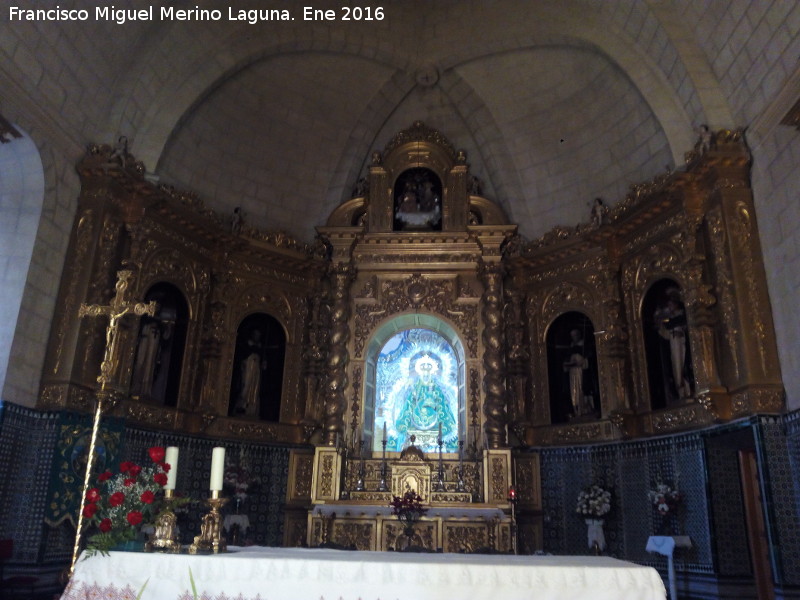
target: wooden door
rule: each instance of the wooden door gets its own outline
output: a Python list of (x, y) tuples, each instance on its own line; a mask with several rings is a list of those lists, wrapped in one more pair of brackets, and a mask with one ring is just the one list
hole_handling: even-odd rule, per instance
[(759, 600), (774, 600), (774, 592), (773, 575), (770, 562), (769, 547), (763, 510), (761, 490), (759, 482), (757, 462), (754, 449), (739, 450), (739, 457), (740, 475), (744, 499), (746, 524), (752, 564)]

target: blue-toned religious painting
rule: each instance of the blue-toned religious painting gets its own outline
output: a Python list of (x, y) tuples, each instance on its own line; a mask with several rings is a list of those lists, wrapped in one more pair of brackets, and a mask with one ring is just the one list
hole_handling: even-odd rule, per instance
[(373, 444), (373, 450), (381, 450), (381, 443), (385, 435), (387, 451), (401, 451), (410, 444), (413, 434), (415, 445), (425, 452), (438, 451), (438, 437), (443, 439), (443, 452), (457, 452), (459, 435), (458, 418), (458, 359), (453, 348), (444, 337), (433, 331), (425, 329), (410, 329), (401, 332), (389, 339), (378, 356), (376, 372), (376, 399)]

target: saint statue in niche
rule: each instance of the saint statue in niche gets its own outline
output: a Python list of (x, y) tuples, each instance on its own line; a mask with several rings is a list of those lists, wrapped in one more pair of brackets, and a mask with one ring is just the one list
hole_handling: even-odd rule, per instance
[(162, 403), (166, 406), (177, 406), (180, 388), (188, 317), (188, 308), (183, 295), (174, 285), (164, 282), (158, 282), (149, 289), (144, 298), (145, 302), (155, 301), (159, 307), (155, 317), (143, 316), (139, 322), (133, 364), (130, 373), (130, 383), (129, 392), (132, 397), (154, 403)]
[(414, 231), (437, 230), (441, 229), (441, 198), (442, 192), (440, 180), (433, 172), (425, 168), (414, 168), (406, 171), (398, 177), (395, 186), (395, 230), (407, 230)]
[(601, 404), (594, 332), (594, 328), (590, 319), (582, 313), (574, 311), (562, 314), (552, 322), (547, 335), (548, 382), (550, 395), (550, 413), (552, 423), (565, 423), (574, 419), (584, 421), (597, 418), (601, 411)]
[(280, 418), (286, 339), (283, 327), (274, 317), (264, 313), (255, 313), (244, 318), (237, 328), (234, 357), (231, 366), (231, 380), (229, 390), (228, 416), (250, 418), (278, 422)]
[(262, 339), (262, 332), (258, 329), (253, 329), (246, 343), (246, 350), (239, 366), (240, 372), (240, 386), (236, 401), (234, 410), (237, 415), (248, 416), (258, 416), (260, 403), (260, 388), (263, 374), (267, 371), (267, 363), (265, 353), (265, 346)]
[(445, 445), (456, 440), (458, 436), (457, 419), (451, 407), (445, 388), (439, 378), (439, 363), (430, 354), (426, 353), (410, 361), (414, 371), (401, 395), (401, 402), (394, 421), (394, 428), (397, 433), (396, 450), (402, 449), (410, 436), (415, 435), (422, 449), (435, 447), (439, 433)]
[(589, 361), (587, 360), (583, 335), (579, 329), (570, 329), (570, 344), (568, 348), (568, 360), (564, 362), (563, 369), (568, 375), (570, 396), (572, 407), (573, 415), (580, 416), (594, 413), (594, 408), (584, 392), (584, 381), (585, 372), (589, 367)]
[(691, 397), (692, 393), (691, 382), (693, 378), (690, 364), (688, 360), (688, 326), (685, 309), (680, 297), (680, 290), (676, 287), (671, 287), (665, 290), (665, 299), (655, 310), (653, 320), (659, 336), (666, 342), (664, 354), (668, 359), (661, 362), (667, 364), (669, 386), (668, 397), (674, 400), (681, 400)]
[(165, 345), (169, 343), (174, 325), (169, 321), (149, 320), (142, 324), (139, 336), (137, 353), (134, 368), (133, 382), (131, 393), (145, 398), (153, 396), (154, 382), (161, 376), (162, 366), (162, 355)]

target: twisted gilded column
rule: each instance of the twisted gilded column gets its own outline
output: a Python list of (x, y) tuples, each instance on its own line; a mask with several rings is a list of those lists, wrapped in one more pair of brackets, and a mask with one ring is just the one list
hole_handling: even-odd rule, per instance
[(348, 382), (347, 367), (349, 356), (347, 345), (350, 335), (349, 324), (350, 306), (349, 288), (354, 275), (354, 270), (349, 263), (337, 263), (332, 265), (329, 274), (331, 281), (331, 315), (330, 350), (327, 361), (327, 380), (323, 430), (323, 443), (334, 446), (337, 432), (342, 432), (344, 428), (344, 413), (346, 408), (345, 391)]
[(689, 330), (692, 364), (696, 387), (695, 393), (699, 403), (716, 419), (720, 417), (721, 410), (725, 418), (729, 418), (728, 402), (722, 401), (727, 395), (725, 390), (721, 385), (716, 359), (715, 337), (716, 319), (712, 308), (718, 301), (711, 291), (713, 286), (708, 282), (705, 250), (701, 227), (705, 219), (706, 203), (706, 190), (695, 181), (689, 181), (684, 188), (683, 201), (686, 218), (683, 230), (685, 245), (688, 251), (682, 266), (685, 281), (684, 294)]
[(484, 348), (483, 362), (484, 372), (484, 406), (486, 439), (490, 448), (500, 448), (506, 444), (505, 426), (507, 421), (505, 406), (505, 387), (504, 383), (505, 371), (503, 351), (504, 347), (502, 293), (503, 266), (499, 263), (484, 263), (482, 263), (481, 274), (484, 286), (482, 305), (483, 333), (482, 337)]

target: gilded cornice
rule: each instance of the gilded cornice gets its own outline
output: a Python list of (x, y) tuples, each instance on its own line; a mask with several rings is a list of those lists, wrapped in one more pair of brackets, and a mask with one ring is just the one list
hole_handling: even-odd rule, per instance
[(391, 139), (384, 149), (383, 154), (384, 156), (388, 155), (401, 146), (408, 143), (417, 142), (424, 142), (432, 144), (439, 147), (446, 152), (452, 161), (455, 161), (457, 156), (454, 148), (450, 141), (442, 134), (437, 130), (426, 125), (421, 121), (415, 121), (410, 127), (399, 132)]
[(462, 298), (458, 294), (465, 293), (473, 294), (471, 287), (462, 285), (457, 288), (457, 282), (452, 278), (437, 278), (423, 276), (419, 273), (414, 273), (410, 277), (399, 280), (383, 280), (378, 284), (371, 282), (364, 286), (371, 297), (357, 299), (355, 310), (354, 357), (362, 358), (362, 352), (369, 337), (380, 322), (395, 315), (409, 312), (426, 311), (439, 315), (448, 321), (455, 324), (464, 334), (470, 357), (475, 357), (477, 352), (477, 331), (478, 299), (474, 297)]
[[(170, 221), (174, 226), (200, 241), (225, 245), (236, 245), (237, 238), (248, 243), (285, 251), (291, 251), (305, 258), (320, 257), (319, 244), (307, 244), (282, 231), (265, 231), (248, 227), (238, 234), (230, 233), (229, 217), (207, 207), (197, 193), (178, 189), (168, 184), (155, 184), (145, 179), (145, 166), (127, 151), (127, 146), (120, 144), (116, 147), (94, 144), (88, 147), (86, 154), (77, 166), (84, 188), (91, 189), (113, 186), (136, 198), (137, 203), (146, 213), (153, 212), (156, 219)], [(113, 193), (111, 200), (121, 204), (124, 212), (131, 213), (131, 207), (126, 204), (128, 199)]]

